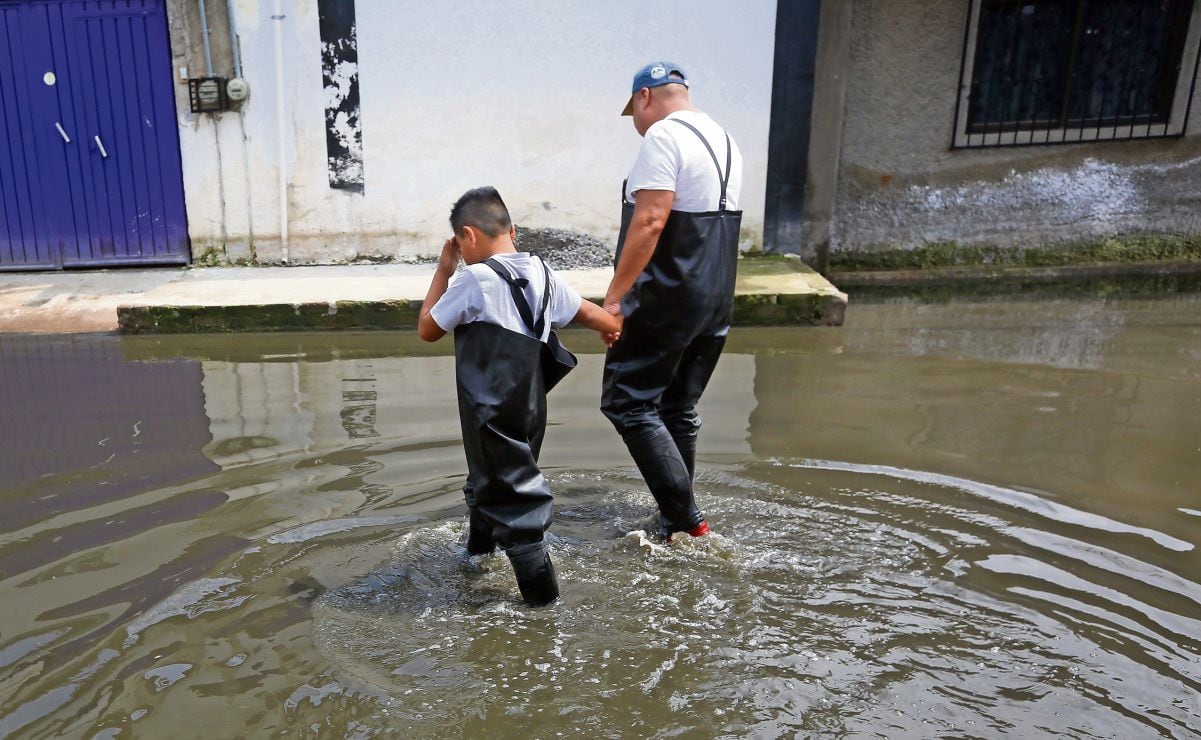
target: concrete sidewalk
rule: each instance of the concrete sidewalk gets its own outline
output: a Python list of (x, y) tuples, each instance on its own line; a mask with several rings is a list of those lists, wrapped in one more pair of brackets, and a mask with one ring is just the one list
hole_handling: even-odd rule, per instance
[[(0, 273), (0, 332), (46, 333), (119, 331), (123, 333), (154, 333), (413, 328), (433, 271), (432, 263), (334, 266), (179, 268), (48, 273)], [(842, 323), (847, 296), (796, 259), (752, 258), (740, 260), (734, 323), (741, 325), (836, 325)], [(559, 271), (583, 296), (596, 300), (602, 297), (613, 271), (605, 269)]]

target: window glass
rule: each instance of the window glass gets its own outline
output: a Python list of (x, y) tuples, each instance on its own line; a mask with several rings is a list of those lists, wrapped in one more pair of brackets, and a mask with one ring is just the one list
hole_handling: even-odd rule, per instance
[(981, 9), (969, 118), (973, 126), (1025, 122), (1030, 124), (1057, 125), (1061, 116), (1076, 4), (1075, 0), (1049, 0), (1026, 2), (1004, 1), (985, 2)]
[(1131, 2), (1127, 0), (1090, 0), (1084, 6), (1082, 26), (1078, 38), (1078, 69), (1071, 81), (1069, 123), (1083, 125), (1099, 122), (1165, 120), (1170, 112), (1174, 87), (1162, 84), (1166, 76), (1175, 81), (1181, 48), (1173, 42), (1172, 6), (1182, 4), (1165, 0)]
[(1166, 122), (1171, 114), (1193, 0), (981, 0), (967, 117), (967, 131), (976, 133)]

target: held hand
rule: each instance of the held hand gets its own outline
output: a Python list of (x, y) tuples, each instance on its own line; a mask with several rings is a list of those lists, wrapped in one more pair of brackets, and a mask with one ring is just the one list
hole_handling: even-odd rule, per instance
[(600, 338), (607, 348), (611, 348), (620, 338), (622, 332), (618, 331), (619, 332), (603, 332), (600, 334)]
[(608, 332), (601, 332), (601, 338), (606, 347), (612, 347), (620, 338), (624, 324), (624, 318), (620, 311), (620, 307), (618, 304), (617, 313), (613, 315), (616, 320), (618, 327), (616, 331)]

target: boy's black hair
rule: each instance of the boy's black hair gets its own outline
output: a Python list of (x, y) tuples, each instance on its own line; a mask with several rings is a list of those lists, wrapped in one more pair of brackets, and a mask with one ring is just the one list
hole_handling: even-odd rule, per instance
[(494, 187), (486, 186), (470, 190), (463, 194), (453, 206), (450, 215), (450, 221), (454, 234), (460, 235), (464, 226), (471, 226), (494, 238), (510, 230), (512, 223), (509, 212), (499, 193)]

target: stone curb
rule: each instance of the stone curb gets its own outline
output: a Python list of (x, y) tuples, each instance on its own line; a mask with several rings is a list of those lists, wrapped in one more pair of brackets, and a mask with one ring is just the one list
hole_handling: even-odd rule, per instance
[[(118, 331), (124, 334), (384, 330), (414, 330), (429, 277), (412, 274), (368, 277), (362, 282), (339, 281), (337, 272), (315, 280), (310, 272), (293, 275), (276, 271), (265, 276), (261, 284), (253, 274), (228, 277), (238, 282), (241, 292), (225, 290), (223, 281), (208, 280), (169, 285), (141, 296), (131, 296), (116, 308)], [(735, 294), (734, 324), (738, 326), (791, 326), (840, 325), (844, 320), (847, 296), (798, 259), (751, 256), (740, 260)], [(612, 272), (596, 269), (559, 273), (579, 292), (598, 304)], [(355, 292), (364, 296), (354, 300)]]
[[(217, 306), (124, 305), (117, 308), (118, 331), (123, 334), (262, 332), (342, 330), (411, 330), (416, 328), (421, 302), (413, 300), (381, 300), (377, 301), (346, 301), (288, 304), (256, 304)], [(847, 298), (840, 294), (796, 293), (742, 293), (735, 296), (734, 326), (838, 326), (844, 321)]]
[(274, 304), (149, 306), (125, 305), (117, 307), (118, 332), (124, 334), (252, 332), (279, 331), (361, 330), (366, 329), (392, 330), (415, 329), (421, 301), (406, 300), (342, 301), (289, 304)]

